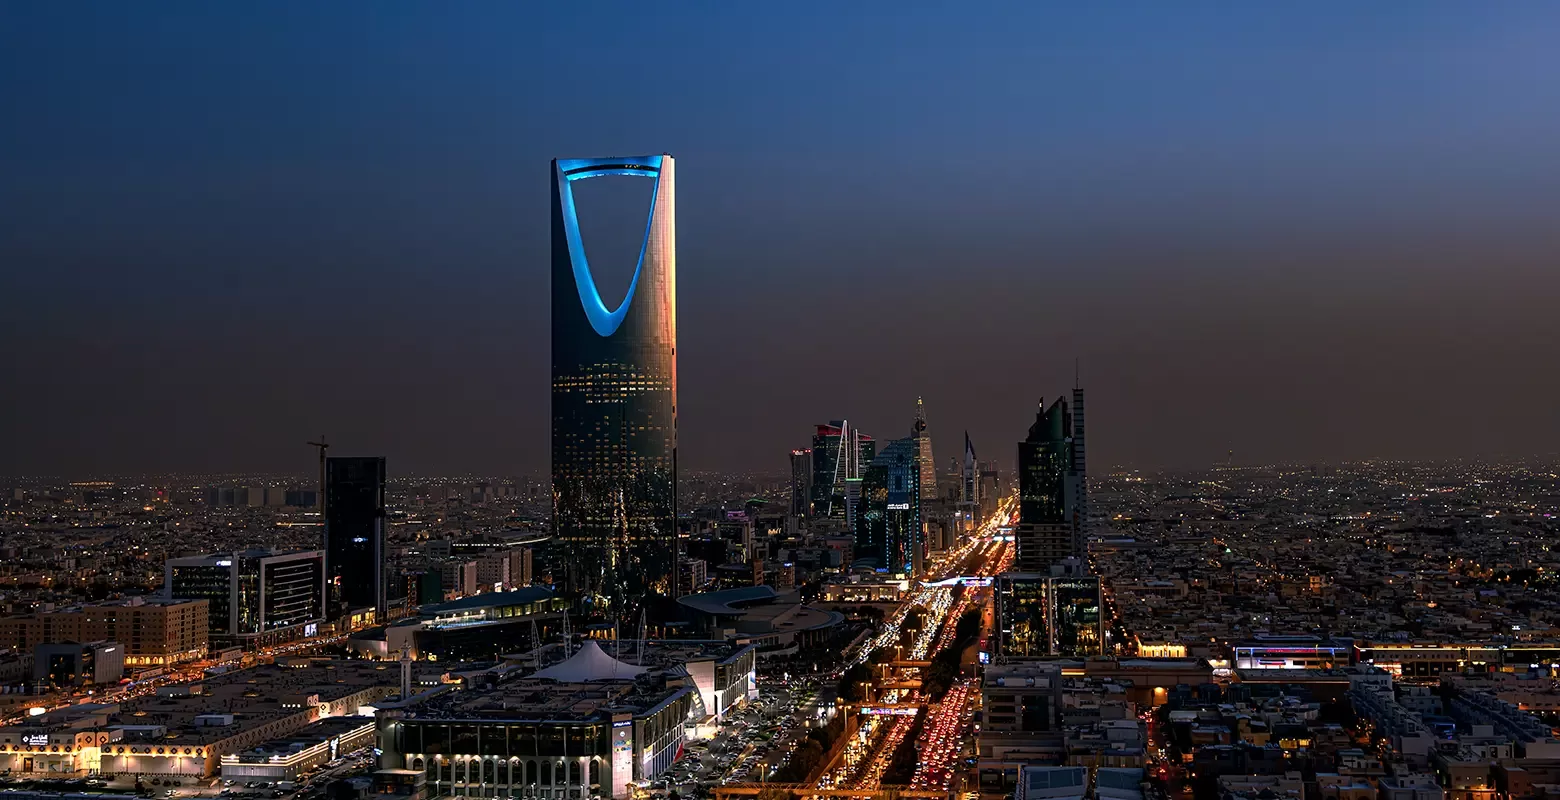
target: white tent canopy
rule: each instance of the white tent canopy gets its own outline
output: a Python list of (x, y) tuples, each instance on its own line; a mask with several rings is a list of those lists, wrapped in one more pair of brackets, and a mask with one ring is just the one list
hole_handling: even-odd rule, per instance
[(531, 677), (553, 679), (564, 683), (617, 679), (630, 679), (645, 672), (646, 668), (617, 660), (602, 650), (594, 640), (586, 640), (577, 652), (564, 661), (534, 673)]

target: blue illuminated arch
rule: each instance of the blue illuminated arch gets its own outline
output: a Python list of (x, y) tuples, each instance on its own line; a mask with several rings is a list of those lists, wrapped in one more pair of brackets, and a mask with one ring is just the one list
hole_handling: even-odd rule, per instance
[[(662, 155), (651, 156), (585, 159), (557, 159), (555, 169), (562, 209), (563, 224), (573, 275), (583, 309), (594, 331), (604, 337), (611, 336), (621, 324), (631, 304), (643, 266), (659, 191)], [(655, 184), (652, 194), (645, 235), (631, 283), (623, 300), (615, 310), (608, 310), (602, 300), (589, 267), (580, 233), (571, 185), (573, 181), (611, 175), (624, 175), (654, 178)]]

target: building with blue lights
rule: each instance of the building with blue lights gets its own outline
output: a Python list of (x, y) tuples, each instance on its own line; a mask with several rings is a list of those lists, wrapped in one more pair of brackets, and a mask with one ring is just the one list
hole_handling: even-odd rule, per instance
[(920, 444), (914, 436), (889, 442), (864, 471), (859, 508), (855, 522), (855, 555), (858, 562), (871, 558), (877, 569), (894, 574), (917, 575), (923, 567), (926, 551), (920, 490)]
[[(556, 583), (589, 610), (632, 619), (643, 606), (653, 615), (677, 594), (676, 483), (676, 361), (674, 161), (668, 154), (651, 156), (555, 160), (552, 165), (552, 396), (553, 576)], [(622, 302), (614, 309), (606, 308), (592, 275), (576, 213), (572, 183), (601, 176), (638, 176), (655, 182), (638, 264)]]
[(846, 420), (837, 420), (823, 425), (817, 425), (812, 441), (812, 466), (813, 470), (811, 511), (813, 516), (843, 520), (852, 527), (855, 523), (854, 508), (857, 498), (854, 494), (859, 488), (863, 472), (876, 456), (876, 444), (873, 437), (862, 433)]

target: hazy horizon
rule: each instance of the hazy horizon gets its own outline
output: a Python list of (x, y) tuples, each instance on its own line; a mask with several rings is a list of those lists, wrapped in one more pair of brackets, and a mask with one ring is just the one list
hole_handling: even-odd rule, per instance
[[(1039, 7), (978, 16), (956, 5), (679, 6), (646, 16), (634, 4), (421, 6), (235, 5), (174, 2), (145, 7), (12, 4), (0, 11), (0, 85), (16, 123), (0, 129), (0, 341), (13, 379), (0, 394), (0, 475), (310, 470), (309, 440), (325, 432), (343, 453), (386, 455), (394, 473), (543, 474), (548, 464), (548, 169), (550, 158), (670, 152), (678, 157), (679, 416), (681, 468), (780, 473), (817, 423), (844, 417), (883, 440), (907, 435), (922, 395), (940, 468), (970, 434), (979, 455), (1009, 469), (1039, 399), (1069, 392), (1077, 357), (1088, 394), (1090, 464), (1193, 468), (1235, 463), (1520, 457), (1560, 452), (1560, 391), (1559, 168), (1558, 7), (1418, 3), (1413, 13), (1354, 5)], [(591, 201), (605, 230), (634, 206), (609, 190)], [(615, 13), (634, 25), (599, 25)]]

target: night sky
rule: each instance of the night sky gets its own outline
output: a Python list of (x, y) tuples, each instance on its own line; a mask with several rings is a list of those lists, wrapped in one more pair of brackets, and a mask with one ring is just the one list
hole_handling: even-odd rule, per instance
[[(36, 1), (0, 3), (0, 454), (0, 475), (313, 469), (308, 439), (326, 433), (344, 454), (386, 454), (393, 472), (504, 474), (545, 470), (548, 457), (548, 186), (550, 158), (671, 152), (678, 157), (681, 466), (785, 472), (787, 448), (805, 445), (813, 423), (846, 416), (882, 439), (905, 435), (923, 394), (941, 463), (957, 452), (967, 427), (981, 455), (1009, 466), (1038, 399), (1070, 390), (1077, 356), (1090, 397), (1091, 466), (1206, 466), (1233, 450), (1238, 463), (1545, 454), (1560, 450), (1560, 8), (1550, 3), (1051, 3), (815, 2), (109, 3)], [(643, 225), (631, 183), (580, 197), (588, 232)], [(591, 251), (604, 285), (628, 275)]]

